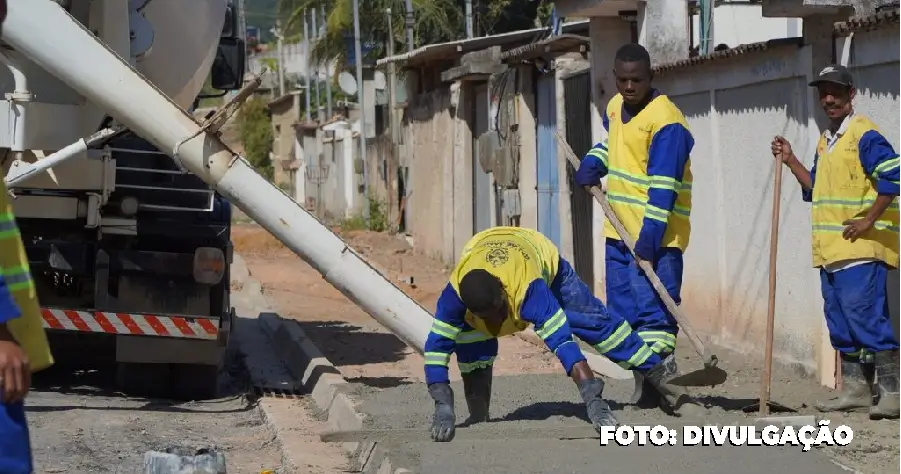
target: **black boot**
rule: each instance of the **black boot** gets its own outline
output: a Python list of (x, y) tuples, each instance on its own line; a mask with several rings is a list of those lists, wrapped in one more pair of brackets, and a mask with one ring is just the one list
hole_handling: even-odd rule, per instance
[(699, 417), (704, 413), (704, 408), (692, 398), (685, 387), (672, 384), (669, 382), (680, 375), (678, 369), (674, 356), (670, 355), (645, 373), (646, 380), (661, 394), (662, 400), (673, 413), (678, 416)]
[(860, 362), (856, 357), (849, 357), (842, 355), (841, 363), (842, 377), (842, 389), (836, 397), (827, 401), (814, 403), (815, 408), (822, 412), (851, 411), (870, 408), (872, 404), (874, 372), (873, 364)]
[[(650, 409), (657, 408), (660, 404), (663, 395), (646, 379), (645, 375), (633, 370), (634, 386), (634, 390), (630, 402), (637, 409)], [(666, 359), (671, 353), (665, 352), (660, 354), (660, 359)]]
[(878, 403), (870, 408), (870, 419), (874, 420), (885, 419), (895, 419), (899, 418), (899, 353), (896, 349), (892, 351), (883, 351), (875, 353), (876, 387), (878, 391)]
[(489, 421), (489, 414), (492, 379), (492, 367), (487, 367), (474, 370), (468, 373), (462, 375), (464, 389), (464, 393), (469, 412), (469, 417), (465, 424), (471, 424)]

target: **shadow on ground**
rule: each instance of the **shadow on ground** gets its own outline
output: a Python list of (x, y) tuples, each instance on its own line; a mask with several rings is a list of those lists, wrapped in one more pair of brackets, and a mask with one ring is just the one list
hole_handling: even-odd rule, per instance
[(297, 321), (301, 328), (332, 364), (338, 367), (342, 366), (397, 362), (402, 360), (407, 347), (395, 336), (391, 334), (369, 331), (363, 328), (338, 321)]
[[(166, 397), (165, 387), (160, 387), (160, 394), (149, 395), (141, 390), (134, 390), (122, 386), (117, 373), (123, 369), (115, 360), (114, 352), (110, 353), (103, 344), (92, 347), (94, 357), (81, 358), (79, 354), (84, 352), (84, 347), (79, 347), (77, 352), (73, 352), (73, 348), (65, 345), (51, 345), (56, 363), (51, 367), (33, 375), (31, 391), (91, 398), (112, 398), (123, 399), (144, 404), (136, 406), (92, 406), (88, 403), (73, 405), (26, 405), (28, 412), (49, 412), (73, 410), (122, 410), (163, 411), (177, 413), (207, 412), (214, 413), (224, 413), (245, 412), (253, 409), (255, 404), (246, 398), (249, 388), (249, 377), (244, 366), (242, 355), (234, 348), (230, 348), (225, 363), (218, 373), (216, 394), (213, 399), (199, 400), (173, 399)], [(244, 400), (237, 409), (232, 403), (229, 409), (217, 409), (214, 405), (237, 399)], [(164, 370), (146, 374), (149, 377), (167, 375)], [(166, 369), (165, 364), (160, 364), (160, 369)], [(106, 357), (96, 357), (102, 353)]]

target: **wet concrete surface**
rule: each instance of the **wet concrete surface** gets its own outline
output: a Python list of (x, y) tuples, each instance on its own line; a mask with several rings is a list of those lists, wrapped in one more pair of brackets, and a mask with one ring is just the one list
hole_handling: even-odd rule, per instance
[[(670, 474), (788, 472), (826, 474), (847, 472), (819, 448), (804, 453), (800, 447), (747, 446), (743, 447), (667, 446), (600, 446), (599, 440), (519, 439), (503, 437), (505, 432), (514, 434), (526, 427), (552, 428), (587, 423), (584, 406), (571, 379), (561, 375), (520, 375), (494, 378), (490, 423), (464, 428), (469, 432), (480, 429), (490, 431), (495, 439), (477, 440), (470, 437), (448, 443), (433, 443), (426, 438), (433, 405), (423, 384), (413, 384), (377, 391), (369, 389), (359, 393), (363, 400), (360, 411), (369, 414), (365, 424), (372, 429), (422, 429), (422, 441), (414, 443), (384, 440), (390, 447), (393, 464), (423, 474), (439, 473), (444, 474), (482, 472), (527, 474), (534, 473), (594, 473), (613, 469), (632, 472), (666, 472)], [(681, 434), (681, 426), (687, 424), (753, 424), (753, 419), (738, 410), (728, 411), (715, 405), (709, 408), (704, 420), (689, 420), (672, 417), (659, 410), (640, 410), (622, 403), (631, 395), (632, 381), (608, 381), (604, 395), (611, 403), (620, 422), (625, 425), (663, 425)], [(467, 414), (461, 383), (453, 384), (458, 425), (463, 423)]]

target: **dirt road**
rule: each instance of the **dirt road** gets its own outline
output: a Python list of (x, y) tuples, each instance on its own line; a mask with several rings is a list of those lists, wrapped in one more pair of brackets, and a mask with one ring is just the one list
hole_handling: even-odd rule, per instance
[[(334, 289), (314, 270), (287, 250), (259, 227), (249, 225), (234, 227), (233, 240), (253, 276), (261, 282), (265, 294), (283, 317), (295, 319), (346, 379), (367, 386), (368, 390), (398, 393), (397, 398), (410, 398), (407, 389), (422, 392), (422, 359)], [(343, 233), (350, 245), (412, 297), (432, 311), (449, 272), (443, 265), (414, 253), (406, 242), (398, 237), (366, 232)], [(870, 422), (864, 414), (836, 414), (827, 416), (833, 425), (846, 424), (855, 429), (855, 440), (850, 446), (825, 450), (841, 464), (863, 472), (881, 473), (898, 472), (899, 435), (897, 421)], [(740, 408), (756, 401), (758, 392), (761, 362), (757, 358), (718, 348), (716, 352), (729, 376), (724, 385), (711, 388), (695, 388), (694, 392), (707, 408), (709, 421), (752, 420), (753, 416), (741, 413)], [(513, 375), (560, 374), (559, 362), (543, 348), (532, 345), (515, 336), (501, 339), (501, 348), (495, 370), (498, 376)], [(772, 399), (805, 414), (816, 414), (811, 407), (814, 400), (829, 396), (829, 391), (785, 367), (776, 367), (773, 378)], [(537, 387), (528, 397), (546, 408), (556, 406), (560, 394)], [(684, 369), (692, 370), (701, 366), (700, 361), (693, 359), (691, 349), (685, 348), (680, 363)], [(625, 410), (634, 409), (625, 405), (625, 391), (616, 388), (610, 395), (615, 405)], [(408, 407), (401, 410), (415, 426), (426, 424), (428, 416), (420, 416)], [(412, 276), (413, 285), (398, 283), (400, 279), (408, 281)], [(504, 418), (508, 413), (492, 413)]]
[[(142, 472), (143, 454), (149, 450), (161, 450), (171, 446), (200, 447), (216, 447), (225, 453), (229, 472), (255, 473), (265, 469), (277, 469), (281, 463), (281, 455), (255, 404), (245, 398), (247, 378), (239, 353), (234, 352), (220, 380), (223, 397), (211, 401), (179, 403), (170, 401), (129, 398), (114, 390), (114, 366), (98, 367), (92, 370), (72, 369), (60, 364), (37, 377), (34, 390), (28, 398), (27, 409), (37, 473), (105, 473), (130, 474)], [(64, 354), (56, 354), (58, 360), (65, 360)]]

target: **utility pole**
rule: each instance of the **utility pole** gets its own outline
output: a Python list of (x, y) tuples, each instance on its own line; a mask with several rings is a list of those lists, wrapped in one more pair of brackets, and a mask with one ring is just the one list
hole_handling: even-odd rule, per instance
[(277, 19), (275, 29), (273, 32), (277, 39), (277, 72), (279, 91), (279, 97), (285, 95), (285, 79), (283, 45), (284, 47), (284, 35), (281, 26), (281, 21)]
[(472, 0), (465, 0), (465, 22), (466, 38), (473, 38), (473, 28), (472, 5)]
[[(330, 119), (333, 115), (332, 108), (332, 102), (331, 81), (332, 79), (330, 65), (331, 65), (328, 60), (325, 64), (325, 83), (326, 93), (327, 115), (326, 120)], [(324, 6), (322, 6), (321, 9), (322, 27), (321, 36), (323, 37), (327, 36), (327, 19)]]
[[(247, 34), (245, 4), (245, 0), (237, 0), (238, 20), (239, 34), (241, 39), (246, 40)], [(249, 71), (250, 67), (250, 61), (245, 61), (245, 73)]]
[[(388, 75), (389, 81), (388, 85), (389, 101), (390, 153), (387, 169), (387, 179), (388, 185), (387, 200), (389, 223), (389, 231), (393, 232), (394, 215), (395, 207), (394, 199), (397, 194), (397, 167), (399, 166), (398, 145), (399, 138), (396, 105), (396, 66), (393, 61), (388, 64)], [(393, 57), (395, 53), (393, 32), (392, 9), (386, 9), (388, 29), (387, 53), (388, 57)]]
[(408, 52), (413, 50), (415, 46), (414, 41), (414, 25), (415, 21), (412, 0), (405, 0), (405, 16), (406, 38), (407, 43), (405, 48)]
[(310, 76), (310, 44), (308, 30), (307, 11), (303, 10), (303, 24), (304, 48), (305, 90), (304, 92), (306, 109), (305, 116), (307, 124), (311, 122), (311, 99)]
[[(317, 120), (321, 122), (323, 121), (319, 111), (321, 102), (320, 90), (319, 67), (320, 64), (317, 58), (314, 67), (314, 75), (315, 99), (316, 97), (315, 103)], [(317, 12), (315, 8), (311, 12), (311, 24), (313, 39), (318, 41), (319, 37), (319, 31), (317, 28), (317, 20), (316, 22)]]
[(359, 18), (359, 0), (353, 0), (354, 41), (357, 90), (358, 100), (358, 105), (360, 112), (359, 129), (360, 157), (362, 165), (364, 193), (363, 213), (367, 228), (370, 228), (369, 196), (369, 189), (366, 150), (365, 124), (366, 112), (364, 104), (365, 99), (362, 69), (362, 59)]

